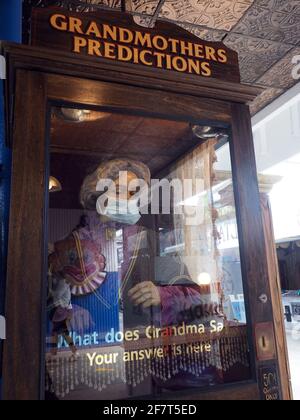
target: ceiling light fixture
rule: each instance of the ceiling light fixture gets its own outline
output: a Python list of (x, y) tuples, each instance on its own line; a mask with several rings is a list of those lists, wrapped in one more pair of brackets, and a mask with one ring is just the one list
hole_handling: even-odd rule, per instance
[(78, 123), (86, 121), (89, 117), (91, 113), (91, 111), (90, 110), (86, 110), (70, 108), (60, 107), (62, 108), (55, 108), (54, 111), (57, 116), (59, 118), (69, 122), (73, 122)]
[(206, 140), (210, 139), (215, 138), (218, 140), (222, 139), (227, 140), (228, 140), (229, 136), (225, 132), (219, 131), (219, 129), (210, 126), (192, 125), (191, 128), (194, 135), (198, 138), (202, 140)]
[(61, 108), (61, 111), (64, 118), (69, 121), (74, 122), (81, 122), (85, 121), (88, 117), (92, 111), (79, 109), (65, 108)]
[(59, 108), (55, 107), (53, 110), (53, 115), (57, 118), (64, 121), (72, 123), (79, 123), (96, 121), (101, 119), (108, 118), (111, 114), (107, 112), (94, 111), (90, 110), (83, 109), (67, 108), (63, 107)]
[(49, 181), (49, 193), (58, 192), (62, 191), (62, 186), (58, 179), (52, 176), (50, 176)]

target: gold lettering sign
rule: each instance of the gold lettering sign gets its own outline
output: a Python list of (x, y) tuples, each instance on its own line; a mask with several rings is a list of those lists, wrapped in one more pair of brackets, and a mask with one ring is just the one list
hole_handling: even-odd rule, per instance
[[(64, 46), (68, 46), (69, 52), (87, 56), (137, 64), (148, 67), (163, 69), (205, 77), (225, 78), (234, 81), (239, 81), (239, 77), (237, 55), (220, 43), (210, 43), (199, 39), (174, 25), (169, 25), (165, 30), (162, 25), (163, 31), (142, 28), (133, 23), (131, 17), (123, 14), (120, 20), (120, 14), (114, 13), (112, 19), (112, 12), (106, 20), (106, 12), (100, 15), (71, 13), (60, 10), (56, 12), (52, 9), (44, 10), (36, 9), (33, 14), (32, 45), (44, 46), (53, 42), (53, 47), (58, 47), (60, 43)], [(178, 39), (182, 31), (184, 39)], [(46, 23), (49, 28), (44, 28)]]
[(73, 35), (73, 46), (72, 51), (75, 53), (106, 58), (121, 61), (126, 61), (158, 68), (165, 68), (179, 72), (201, 75), (208, 77), (212, 76), (210, 62), (213, 61), (226, 65), (227, 61), (227, 55), (225, 50), (221, 48), (217, 49), (211, 47), (157, 35), (152, 36), (148, 33), (110, 25), (97, 23), (96, 21), (91, 20), (86, 24), (79, 18), (69, 17), (63, 14), (55, 13), (50, 17), (50, 24), (53, 29), (58, 31), (72, 33)]

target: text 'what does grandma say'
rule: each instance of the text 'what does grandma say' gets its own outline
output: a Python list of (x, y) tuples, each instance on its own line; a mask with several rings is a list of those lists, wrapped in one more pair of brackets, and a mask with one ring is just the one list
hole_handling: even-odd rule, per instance
[[(224, 323), (216, 320), (211, 320), (208, 326), (204, 324), (198, 324), (188, 325), (184, 323), (178, 326), (172, 326), (168, 327), (160, 328), (153, 326), (149, 326), (145, 328), (144, 333), (145, 338), (150, 340), (168, 337), (173, 337), (189, 335), (202, 335), (208, 333), (212, 334), (222, 332), (224, 328)], [(106, 343), (111, 344), (116, 343), (136, 341), (141, 338), (141, 331), (137, 329), (135, 330), (128, 330), (124, 332), (112, 330), (106, 334), (105, 339)]]

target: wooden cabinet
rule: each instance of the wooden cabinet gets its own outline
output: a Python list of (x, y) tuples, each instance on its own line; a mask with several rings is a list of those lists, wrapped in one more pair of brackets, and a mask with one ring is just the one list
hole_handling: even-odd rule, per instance
[[(106, 112), (117, 112), (125, 115), (136, 115), (154, 118), (216, 125), (229, 130), (233, 183), (240, 248), (241, 265), (247, 317), (247, 327), (241, 327), (248, 338), (251, 360), (251, 376), (245, 381), (233, 370), (225, 382), (234, 382), (229, 385), (222, 385), (206, 389), (195, 389), (167, 394), (175, 399), (267, 399), (270, 392), (279, 399), (289, 399), (287, 370), (285, 366), (286, 352), (280, 341), (283, 337), (282, 320), (277, 311), (280, 289), (274, 282), (274, 270), (271, 261), (273, 246), (267, 237), (268, 227), (263, 223), (257, 179), (250, 115), (247, 104), (259, 93), (259, 89), (219, 78), (208, 78), (104, 59), (97, 59), (60, 50), (10, 44), (2, 44), (2, 52), (6, 57), (8, 65), (8, 76), (6, 94), (7, 132), (13, 155), (12, 188), (6, 297), (7, 337), (4, 350), (3, 377), (4, 399), (43, 399), (45, 394), (45, 345), (44, 340), (46, 320), (45, 314), (47, 259), (48, 189), (51, 112), (52, 107), (68, 107)], [(264, 380), (267, 371), (276, 376), (278, 382), (269, 389)], [(173, 34), (180, 35), (177, 30)]]

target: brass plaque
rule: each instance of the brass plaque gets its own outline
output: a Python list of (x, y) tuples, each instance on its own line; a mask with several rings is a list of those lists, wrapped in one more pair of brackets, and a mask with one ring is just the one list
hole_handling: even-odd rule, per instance
[(264, 361), (276, 359), (276, 351), (275, 340), (274, 327), (272, 322), (267, 323), (260, 323), (255, 326), (255, 335), (256, 347), (257, 357), (258, 361)]
[(264, 397), (264, 400), (269, 401), (276, 401), (282, 399), (280, 390), (280, 386), (277, 368), (276, 365), (271, 365), (263, 367), (259, 370), (259, 378), (260, 388)]

